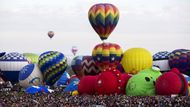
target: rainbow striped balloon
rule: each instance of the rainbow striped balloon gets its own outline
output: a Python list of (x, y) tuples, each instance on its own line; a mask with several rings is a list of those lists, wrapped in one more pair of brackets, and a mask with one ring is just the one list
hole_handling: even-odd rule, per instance
[(122, 56), (123, 53), (121, 47), (119, 45), (112, 43), (104, 43), (96, 45), (94, 49), (93, 48), (92, 56), (95, 62), (100, 69), (101, 70), (107, 69), (109, 67), (115, 67), (120, 63)]
[(106, 3), (102, 4), (102, 3), (100, 4), (96, 4), (92, 6), (89, 10), (88, 14), (89, 20), (91, 25), (98, 34), (102, 41), (103, 40), (104, 40), (108, 38), (108, 37), (114, 29), (116, 26), (118, 22), (119, 18), (119, 11), (114, 5)]
[(61, 76), (65, 71), (67, 67), (67, 59), (64, 55), (64, 54), (61, 53), (56, 51), (50, 51), (46, 52), (40, 55), (38, 65), (43, 75), (44, 79), (46, 85), (50, 85), (50, 86), (54, 84)]

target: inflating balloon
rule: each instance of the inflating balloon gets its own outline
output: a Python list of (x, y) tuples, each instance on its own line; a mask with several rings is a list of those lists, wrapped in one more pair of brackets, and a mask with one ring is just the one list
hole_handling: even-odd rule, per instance
[(7, 53), (5, 52), (0, 52), (0, 57), (1, 57)]
[(143, 48), (133, 48), (126, 50), (123, 56), (121, 63), (126, 73), (132, 74), (136, 74), (137, 73), (141, 70), (148, 68), (151, 68), (152, 66), (152, 57), (151, 53), (147, 50)]
[(21, 70), (19, 74), (19, 83), (22, 87), (37, 86), (42, 85), (43, 79), (42, 73), (41, 72), (36, 64), (29, 64), (25, 66), (21, 69)]
[(166, 51), (160, 51), (162, 52), (157, 52), (157, 53), (153, 55), (153, 66), (159, 67), (162, 72), (165, 72), (170, 70), (169, 64), (169, 60), (168, 62), (169, 58), (170, 52)]
[(73, 46), (71, 50), (74, 56), (75, 56), (78, 50), (79, 49), (75, 46)]
[(37, 64), (38, 62), (38, 58), (40, 57), (36, 54), (32, 53), (23, 53), (23, 54), (27, 59), (29, 63), (32, 63)]
[(59, 80), (58, 79), (54, 85), (55, 87), (60, 86), (66, 86), (67, 85), (70, 78), (70, 76), (67, 71), (65, 71), (62, 76), (61, 76)]
[(147, 73), (139, 73), (137, 74), (132, 76), (129, 80), (126, 86), (126, 94), (132, 96), (151, 96), (155, 95), (155, 81), (156, 81), (152, 76), (151, 74)]
[(74, 75), (74, 73), (71, 66), (71, 63), (74, 57), (73, 55), (66, 55), (67, 61), (68, 66), (67, 67), (66, 71), (67, 71), (69, 75)]
[(82, 64), (83, 56), (77, 56), (72, 60), (71, 65), (72, 69), (76, 75), (79, 79), (83, 77), (84, 76), (84, 72), (82, 70)]
[(54, 35), (54, 32), (53, 31), (49, 31), (48, 34), (48, 35), (51, 39)]
[(64, 88), (64, 92), (72, 92), (78, 90), (78, 84), (80, 80), (75, 76), (72, 76), (69, 81), (69, 83), (65, 89)]
[(97, 74), (97, 78), (95, 84), (95, 90), (97, 94), (101, 95), (106, 94), (108, 95), (117, 93), (118, 94), (124, 93), (125, 91), (126, 81), (129, 80), (125, 78), (130, 78), (130, 76), (124, 76), (124, 75), (119, 72), (121, 71), (119, 71), (114, 68), (109, 68), (107, 69), (106, 69), (98, 75)]
[(0, 68), (3, 74), (3, 75), (7, 80), (12, 82), (13, 83), (19, 82), (18, 81), (19, 73), (22, 68), (27, 65), (28, 65), (28, 62), (26, 58), (21, 54), (14, 52), (13, 53), (9, 53), (1, 57), (0, 58)]
[(185, 74), (189, 76), (190, 76), (190, 50), (184, 49), (179, 49), (175, 50), (172, 52), (171, 53), (169, 56), (169, 62), (170, 68), (178, 68), (180, 72)]
[(108, 38), (108, 37), (114, 29), (116, 26), (119, 19), (119, 12), (117, 8), (112, 4), (104, 3), (100, 3), (102, 4), (96, 4), (94, 5), (89, 9), (88, 16), (90, 23), (93, 28), (97, 33), (101, 39), (102, 40), (104, 40)]
[(188, 83), (184, 76), (180, 73), (178, 69), (174, 68), (173, 68), (168, 72), (164, 73), (160, 76), (158, 78), (156, 81), (156, 85), (155, 86), (156, 90), (156, 94), (159, 95), (170, 95), (174, 94), (181, 95), (187, 95), (188, 93), (187, 94), (188, 87)]
[(145, 69), (140, 71), (139, 73), (135, 75), (130, 79), (129, 79), (128, 83), (126, 87), (126, 93), (127, 95), (140, 96), (150, 96), (155, 95), (155, 83), (158, 77), (162, 75), (161, 74), (160, 69), (156, 67), (152, 67), (152, 68)]
[(85, 76), (82, 78), (81, 79), (78, 85), (78, 90), (79, 94), (87, 94), (91, 95), (95, 94), (95, 84), (97, 77), (98, 76)]
[(103, 70), (110, 67), (116, 68), (119, 63), (120, 63), (122, 56), (123, 53), (121, 47), (119, 45), (112, 43), (103, 43), (96, 45), (94, 49), (93, 48), (92, 56), (96, 64), (99, 68), (101, 70)]
[(152, 78), (156, 81), (157, 78), (161, 75), (163, 74), (161, 73), (159, 68), (155, 67), (153, 67), (151, 68), (145, 69), (140, 71), (139, 73), (145, 73), (150, 74)]
[(67, 59), (64, 54), (61, 53), (56, 51), (50, 51), (46, 52), (40, 55), (38, 65), (43, 75), (45, 83), (47, 84), (45, 85), (50, 85), (50, 86), (54, 84), (61, 76), (65, 71), (67, 67)]
[(82, 66), (82, 70), (84, 73), (84, 75), (96, 75), (100, 73), (100, 70), (99, 69), (96, 65), (92, 57), (93, 56), (84, 56), (82, 62), (81, 61)]

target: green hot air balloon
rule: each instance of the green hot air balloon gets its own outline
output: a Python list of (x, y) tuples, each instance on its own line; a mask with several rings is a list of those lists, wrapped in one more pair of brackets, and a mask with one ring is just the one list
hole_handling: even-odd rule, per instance
[(32, 53), (23, 53), (23, 54), (27, 59), (29, 63), (37, 64), (38, 63), (38, 59), (40, 57), (36, 54)]

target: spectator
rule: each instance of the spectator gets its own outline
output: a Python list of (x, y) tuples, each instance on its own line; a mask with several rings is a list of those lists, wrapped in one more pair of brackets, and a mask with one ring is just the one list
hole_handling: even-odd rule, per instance
[(56, 92), (47, 94), (45, 93), (37, 93), (33, 95), (24, 93), (21, 89), (22, 88), (18, 88), (15, 92), (15, 90), (0, 92), (0, 107), (14, 106), (16, 107), (25, 106), (29, 107), (30, 106), (40, 107), (41, 106), (56, 107), (60, 106), (61, 107), (80, 106), (78, 107), (88, 106), (97, 107), (116, 106), (133, 106), (144, 107), (148, 106), (161, 107), (178, 107), (182, 106), (185, 107), (190, 106), (190, 97), (186, 96), (178, 96), (174, 97), (168, 96), (154, 96), (150, 97), (140, 96), (136, 96), (116, 95), (93, 95), (91, 96), (89, 95), (73, 96), (68, 93), (63, 93), (63, 89), (61, 88), (56, 88)]

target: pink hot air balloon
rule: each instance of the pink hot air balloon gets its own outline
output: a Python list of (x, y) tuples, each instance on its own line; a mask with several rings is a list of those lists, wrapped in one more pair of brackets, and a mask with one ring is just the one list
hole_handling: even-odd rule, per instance
[(48, 35), (51, 39), (54, 35), (54, 32), (53, 31), (49, 31), (48, 34)]
[(78, 50), (79, 49), (75, 46), (73, 46), (71, 50), (74, 55), (75, 56)]

